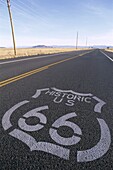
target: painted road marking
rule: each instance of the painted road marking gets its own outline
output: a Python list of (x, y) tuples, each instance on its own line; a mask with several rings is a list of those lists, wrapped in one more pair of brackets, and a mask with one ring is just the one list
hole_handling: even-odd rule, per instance
[[(77, 116), (75, 112), (71, 113), (69, 113), (59, 118), (52, 124), (52, 128), (50, 128), (49, 133), (52, 139), (58, 144), (65, 146), (71, 146), (76, 144), (82, 139), (78, 136), (83, 134), (82, 133), (82, 132), (79, 126), (74, 123), (69, 121), (68, 119), (73, 118)], [(59, 135), (57, 130), (61, 127), (64, 126), (68, 127), (72, 129), (74, 133), (72, 137), (65, 138), (60, 135)], [(77, 133), (77, 137), (76, 135)]]
[(55, 65), (68, 61), (76, 58), (77, 57), (85, 55), (92, 52), (91, 50), (90, 52), (86, 52), (86, 53), (75, 56), (67, 59), (61, 60), (57, 62), (47, 65), (37, 69), (24, 73), (14, 77), (8, 79), (0, 82), (0, 87), (2, 87), (14, 82), (27, 77), (37, 73), (45, 70)]
[(107, 124), (106, 123), (103, 119), (97, 118), (98, 121), (100, 126), (101, 132), (101, 136), (99, 142), (96, 144), (97, 145), (87, 150), (83, 151), (78, 151), (77, 154), (77, 161), (80, 162), (87, 162), (95, 160), (103, 156), (109, 149), (111, 142), (111, 138), (110, 131)]
[(12, 128), (12, 125), (10, 119), (11, 116), (16, 109), (17, 111), (17, 109), (25, 104), (29, 103), (29, 101), (23, 101), (19, 103), (14, 106), (7, 111), (3, 117), (2, 121), (2, 125), (4, 128), (4, 130), (8, 130), (11, 126)]
[[(8, 64), (18, 62), (30, 60), (38, 59), (42, 58), (46, 58), (54, 56), (57, 56), (61, 54), (68, 54), (66, 53), (56, 53), (58, 54), (45, 55), (43, 56), (31, 57), (23, 59), (16, 59), (18, 60), (9, 61), (1, 62), (0, 65)], [(74, 52), (73, 50), (72, 52)]]
[[(34, 131), (38, 131), (38, 130), (42, 129), (47, 122), (47, 120), (46, 116), (39, 112), (40, 111), (49, 109), (48, 106), (45, 106), (41, 107), (34, 109), (30, 111), (23, 115), (25, 116), (23, 116), (24, 118), (20, 118), (18, 122), (18, 125), (22, 130), (30, 132)], [(29, 118), (30, 117), (35, 117), (40, 119), (40, 123), (42, 124), (32, 125), (28, 125), (25, 121), (26, 119), (25, 118)]]
[(42, 71), (48, 69), (48, 68), (49, 67), (46, 66), (42, 67), (38, 69), (30, 71), (20, 75), (10, 78), (6, 80), (0, 82), (0, 87), (2, 87), (6, 85), (16, 81), (27, 77), (34, 74)]
[(40, 89), (36, 90), (36, 93), (31, 97), (36, 99), (41, 95), (41, 93), (45, 91), (45, 95), (49, 95), (48, 96), (53, 98), (53, 102), (57, 104), (63, 103), (64, 101), (65, 105), (72, 107), (76, 104), (77, 101), (82, 103), (86, 103), (90, 104), (92, 102), (93, 98), (97, 103), (94, 107), (94, 111), (98, 113), (101, 113), (102, 109), (102, 108), (106, 103), (97, 97), (90, 93), (84, 94), (86, 93), (81, 93), (75, 92), (72, 90), (61, 90), (54, 87), (50, 88)]
[[(19, 140), (25, 144), (29, 147), (30, 151), (42, 151), (59, 157), (63, 159), (68, 160), (70, 159), (71, 153), (74, 150), (75, 154), (75, 162), (77, 157), (77, 162), (88, 162), (96, 160), (100, 158), (106, 154), (110, 147), (111, 143), (111, 136), (109, 128), (105, 121), (101, 118), (99, 113), (99, 118), (93, 118), (96, 120), (100, 127), (100, 138), (96, 145), (91, 148), (87, 148), (86, 150), (80, 150), (76, 148), (76, 144), (77, 144), (81, 141), (82, 143), (82, 137), (86, 133), (82, 134), (82, 129), (78, 126), (82, 126), (82, 124), (77, 125), (75, 122), (76, 117), (81, 116), (76, 114), (78, 113), (73, 112), (69, 112), (59, 117), (52, 122), (51, 123), (51, 127), (49, 123), (48, 132), (49, 138), (51, 138), (51, 142), (45, 141), (46, 139), (43, 142), (43, 139), (39, 139), (40, 131), (41, 130), (45, 129), (46, 126), (49, 121), (47, 120), (51, 117), (49, 116), (47, 119), (47, 112), (44, 111), (46, 110), (50, 110), (50, 107), (51, 106), (46, 105), (38, 106), (24, 114), (22, 118), (19, 118), (18, 123), (18, 127), (13, 130), (12, 129), (13, 124), (11, 122), (11, 118), (14, 111), (16, 114), (16, 110), (23, 106), (24, 106), (28, 105), (30, 101), (25, 100), (15, 105), (5, 113), (2, 119), (2, 125), (5, 131), (8, 130), (9, 135)], [(105, 102), (89, 93), (90, 96), (94, 101), (91, 100), (91, 103), (86, 103), (88, 104), (88, 108), (89, 110), (89, 106), (95, 105), (96, 106), (92, 108), (93, 112), (96, 112), (101, 113), (103, 105), (105, 104)], [(54, 93), (56, 90), (55, 96), (57, 93), (57, 97), (62, 96), (62, 91), (66, 95), (70, 94), (74, 94), (81, 95), (82, 94), (86, 96), (84, 93), (78, 93), (71, 90), (61, 90), (56, 88), (51, 88), (52, 89), (50, 97), (50, 99), (53, 94), (53, 89), (54, 89)], [(50, 92), (50, 88), (46, 88), (44, 89), (38, 89), (35, 94), (31, 97), (37, 100), (38, 97), (40, 101), (40, 96), (43, 95), (43, 97), (47, 95), (46, 92)], [(59, 131), (60, 128), (64, 127), (64, 126), (69, 128), (73, 130), (73, 134), (71, 136), (67, 137), (64, 136), (64, 133), (60, 134)], [(37, 118), (39, 119), (38, 123), (33, 125), (29, 124), (26, 120), (33, 117)], [(37, 138), (32, 136), (31, 132), (36, 132), (37, 136)], [(81, 106), (83, 101), (79, 101)], [(48, 115), (52, 115), (51, 110)], [(54, 102), (50, 100), (53, 105), (55, 103)], [(73, 150), (70, 147), (73, 146)], [(65, 106), (68, 107), (69, 109), (69, 106)], [(74, 109), (75, 111), (75, 106)]]
[(64, 159), (69, 160), (69, 158), (70, 150), (66, 148), (62, 147), (58, 145), (47, 142), (37, 142), (33, 137), (22, 131), (18, 129), (14, 129), (13, 131), (9, 133), (11, 136), (25, 143), (30, 149), (30, 151), (41, 151), (52, 154), (53, 155), (57, 156)]
[(102, 51), (99, 51), (103, 54), (104, 54), (107, 58), (113, 62), (113, 59), (111, 58), (106, 54)]
[[(32, 57), (23, 59), (19, 59), (10, 61), (1, 62), (0, 65), (8, 64), (18, 62), (30, 60), (38, 59), (43, 58), (47, 58), (52, 56), (56, 56), (62, 53), (57, 53), (59, 54), (54, 54), (42, 56)], [(64, 53), (62, 54), (66, 54), (68, 53)]]

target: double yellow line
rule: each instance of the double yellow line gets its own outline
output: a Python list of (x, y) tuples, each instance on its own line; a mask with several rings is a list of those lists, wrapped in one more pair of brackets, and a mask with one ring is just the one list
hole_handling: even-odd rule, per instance
[(62, 63), (66, 61), (71, 60), (77, 57), (82, 56), (88, 53), (89, 53), (91, 52), (86, 52), (86, 53), (78, 55), (79, 56), (76, 56), (66, 59), (53, 63), (42, 67), (28, 72), (24, 73), (14, 77), (8, 79), (0, 82), (0, 87), (6, 86), (7, 85), (11, 83), (19, 80), (34, 74), (42, 71), (48, 69), (48, 68), (58, 64)]

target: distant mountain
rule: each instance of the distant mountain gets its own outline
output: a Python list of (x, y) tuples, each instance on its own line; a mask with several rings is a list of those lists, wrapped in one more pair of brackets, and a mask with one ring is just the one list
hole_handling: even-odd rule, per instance
[(94, 45), (93, 48), (97, 48), (104, 49), (108, 47), (111, 48), (113, 48), (113, 46), (100, 45)]
[(54, 45), (51, 47), (56, 48), (75, 48), (75, 46), (67, 45)]
[[(76, 46), (66, 45), (54, 45), (50, 46), (42, 45), (35, 45), (37, 46), (32, 46), (32, 48), (76, 48)], [(88, 47), (82, 46), (78, 46), (78, 48), (86, 48)]]
[[(76, 48), (76, 46), (66, 45), (54, 45), (50, 46), (42, 45), (37, 45), (32, 47), (33, 48)], [(78, 46), (78, 48), (95, 48), (106, 49), (107, 47), (112, 48), (113, 48), (113, 46), (99, 45), (94, 45), (90, 46)]]
[(50, 48), (50, 46), (42, 45), (37, 45), (35, 46), (31, 47), (33, 48)]

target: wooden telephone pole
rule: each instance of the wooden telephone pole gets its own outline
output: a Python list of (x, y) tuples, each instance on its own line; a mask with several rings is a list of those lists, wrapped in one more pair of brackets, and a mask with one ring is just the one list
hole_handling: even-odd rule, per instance
[(86, 39), (86, 47), (87, 49), (88, 40), (87, 36)]
[(14, 56), (16, 56), (16, 46), (14, 32), (14, 28), (13, 24), (11, 10), (10, 8), (11, 4), (10, 6), (10, 0), (6, 0), (7, 2), (8, 9), (10, 20), (11, 28), (13, 41), (14, 51)]

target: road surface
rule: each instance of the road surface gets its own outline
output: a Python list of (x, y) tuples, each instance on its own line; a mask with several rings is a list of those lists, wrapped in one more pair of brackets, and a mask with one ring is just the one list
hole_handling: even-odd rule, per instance
[(96, 49), (87, 51), (73, 52), (52, 55), (32, 57), (15, 59), (4, 60), (0, 61), (0, 142), (0, 170), (11, 170), (15, 169), (22, 170), (97, 170), (113, 170), (113, 53), (110, 53)]

